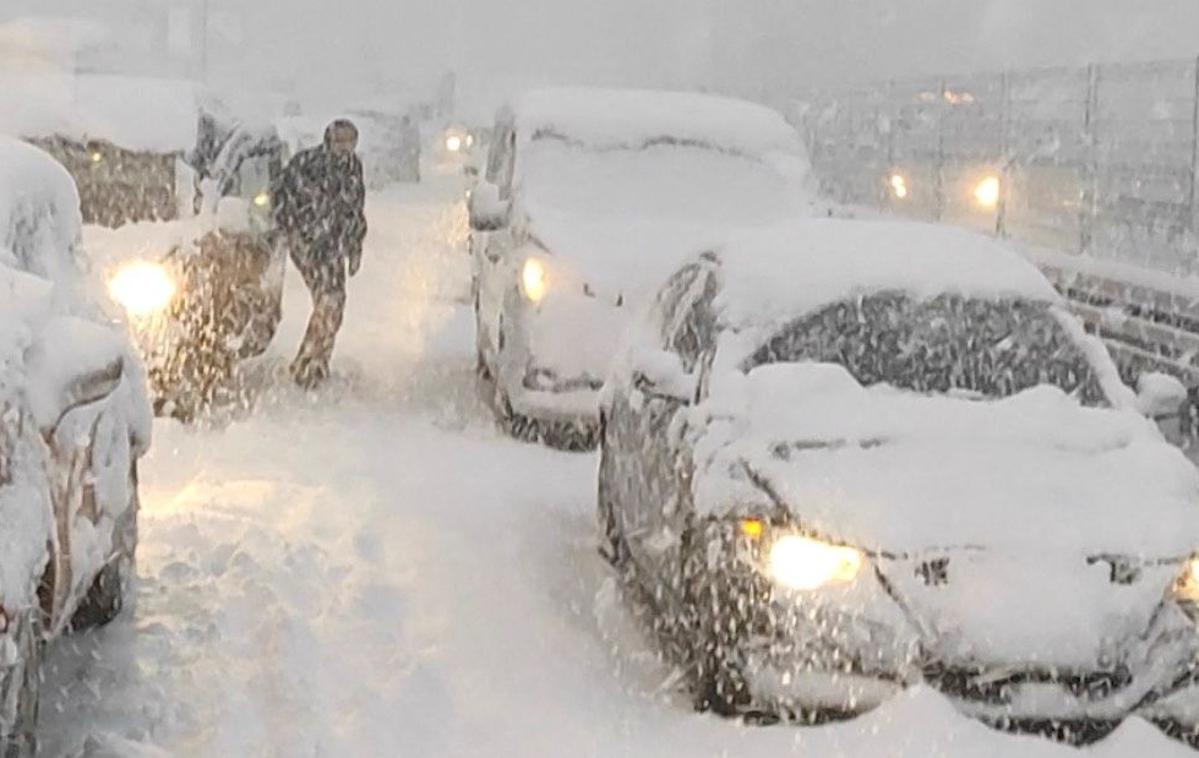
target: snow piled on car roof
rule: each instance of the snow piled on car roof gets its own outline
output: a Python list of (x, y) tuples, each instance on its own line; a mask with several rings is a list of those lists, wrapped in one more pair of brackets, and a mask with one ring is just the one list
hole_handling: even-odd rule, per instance
[(1004, 243), (982, 235), (950, 227), (906, 221), (823, 219), (802, 219), (736, 236), (718, 250), (724, 281), (718, 306), (726, 323), (734, 327), (779, 324), (854, 295), (900, 290), (924, 299), (947, 293), (986, 298), (1015, 298), (1044, 302), (1058, 302), (1060, 297), (1036, 267)]
[(60, 136), (74, 140), (104, 140), (126, 149), (139, 151), (170, 152), (188, 149), (195, 145), (198, 113), (199, 89), (195, 83), (183, 80), (91, 74), (76, 75), (51, 71), (36, 72), (0, 70), (0, 133), (25, 138)]
[(642, 145), (662, 140), (693, 142), (725, 150), (756, 156), (777, 152), (802, 153), (798, 135), (780, 114), (764, 106), (729, 98), (702, 94), (663, 91), (574, 88), (552, 88), (528, 92), (516, 101), (513, 107), (518, 129), (529, 136), (542, 132), (548, 132), (598, 148)]
[[(0, 265), (8, 265), (51, 279), (58, 279), (74, 267), (73, 252), (81, 234), (82, 221), (79, 197), (73, 180), (64, 168), (41, 150), (17, 140), (0, 136)], [(40, 239), (36, 245), (20, 236), (19, 231), (28, 219), (36, 216), (44, 217), (53, 221), (42, 226), (41, 235), (49, 235), (50, 239)], [(5, 303), (0, 300), (0, 314)]]

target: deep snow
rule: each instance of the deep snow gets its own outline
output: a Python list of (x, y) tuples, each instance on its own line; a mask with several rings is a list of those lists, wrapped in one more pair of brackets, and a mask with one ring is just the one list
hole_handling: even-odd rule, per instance
[[(41, 733), (48, 755), (487, 756), (1073, 756), (1077, 751), (1037, 739), (1002, 735), (956, 715), (939, 696), (920, 688), (852, 723), (819, 728), (751, 727), (692, 713), (624, 611), (593, 547), (593, 456), (560, 453), (504, 439), (474, 391), (465, 255), (456, 247), (464, 232), (455, 181), (445, 178), (429, 186), (392, 189), (369, 200), (372, 228), (362, 274), (351, 282), (349, 311), (335, 362), (340, 378), (310, 399), (274, 377), (298, 340), (308, 306), (292, 271), (276, 355), (248, 374), (248, 383), (265, 386), (252, 413), (221, 428), (194, 430), (163, 420), (142, 470), (142, 531), (138, 608), (105, 630), (59, 641), (50, 652)], [(1084, 756), (1191, 756), (1145, 723), (1133, 721)]]

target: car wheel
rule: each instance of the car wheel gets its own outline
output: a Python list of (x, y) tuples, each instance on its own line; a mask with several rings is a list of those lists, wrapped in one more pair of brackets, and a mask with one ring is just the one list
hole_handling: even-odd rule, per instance
[(14, 661), (10, 666), (0, 668), (0, 757), (5, 758), (27, 758), (37, 754), (36, 730), (40, 699), (40, 664), (43, 643), (40, 628), (40, 610), (36, 607), (28, 610), (12, 623), (17, 623), (16, 633), (12, 639), (15, 650), (6, 651), (6, 658), (11, 655)]
[(735, 607), (726, 600), (719, 581), (711, 578), (705, 578), (696, 582), (689, 599), (689, 614), (692, 620), (691, 630), (692, 642), (690, 666), (693, 674), (693, 703), (696, 710), (726, 716), (742, 715), (748, 711), (751, 703), (750, 691), (744, 677), (740, 651), (741, 633), (735, 619), (725, 617), (721, 610)]
[(606, 440), (604, 429), (605, 424), (602, 420), (597, 435), (600, 441), (600, 462), (597, 480), (597, 522), (600, 533), (599, 553), (615, 569), (623, 574), (631, 570), (630, 552), (616, 516), (613, 486), (615, 473), (610, 450)]
[(1180, 720), (1172, 718), (1155, 718), (1152, 723), (1168, 737), (1178, 741), (1194, 749), (1199, 750), (1199, 724), (1193, 723), (1186, 723)]
[(493, 374), (486, 361), (484, 333), (481, 320), (481, 309), (477, 283), (474, 287), (473, 304), (475, 317), (476, 373), (481, 380), (486, 382), (493, 380)]
[(129, 505), (114, 524), (113, 545), (113, 557), (105, 565), (94, 580), (92, 585), (73, 615), (71, 625), (73, 629), (80, 630), (102, 626), (114, 620), (134, 597), (133, 584), (136, 574), (135, 556), (138, 537), (138, 522), (139, 498), (137, 488), (137, 473), (135, 463), (130, 472), (131, 497)]

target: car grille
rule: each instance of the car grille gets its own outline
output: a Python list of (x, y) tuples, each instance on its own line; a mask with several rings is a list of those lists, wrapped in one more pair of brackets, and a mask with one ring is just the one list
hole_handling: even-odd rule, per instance
[(1001, 705), (1010, 702), (1013, 692), (1022, 685), (1055, 685), (1075, 697), (1090, 700), (1102, 700), (1131, 684), (1133, 677), (1127, 667), (1118, 667), (1112, 670), (1079, 672), (1066, 670), (1034, 669), (1013, 672), (999, 677), (993, 676), (991, 672), (981, 668), (949, 667), (934, 664), (925, 667), (924, 674), (926, 680), (945, 694), (962, 700)]

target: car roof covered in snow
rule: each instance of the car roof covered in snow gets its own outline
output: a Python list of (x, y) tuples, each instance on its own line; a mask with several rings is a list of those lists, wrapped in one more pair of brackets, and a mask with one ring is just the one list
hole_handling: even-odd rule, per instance
[(183, 80), (109, 75), (42, 72), (0, 71), (0, 133), (25, 138), (60, 136), (74, 140), (102, 140), (133, 151), (170, 152), (189, 149), (195, 145), (200, 96), (198, 84)]
[(987, 298), (1014, 298), (1051, 303), (1059, 302), (1058, 294), (1037, 268), (1008, 245), (983, 235), (950, 227), (916, 222), (885, 220), (852, 220), (819, 218), (791, 221), (736, 236), (716, 251), (721, 263), (723, 286), (718, 305), (724, 322), (734, 328), (780, 324), (854, 295), (902, 290), (922, 299), (950, 293)]
[(512, 108), (518, 130), (529, 136), (547, 132), (597, 148), (645, 145), (657, 141), (675, 141), (690, 142), (735, 152), (758, 156), (774, 152), (801, 152), (799, 136), (780, 114), (762, 105), (724, 97), (696, 93), (592, 88), (552, 88), (529, 91), (516, 100)]
[[(50, 279), (57, 279), (74, 268), (73, 251), (81, 232), (82, 222), (76, 185), (64, 167), (45, 152), (18, 140), (0, 135), (0, 265), (10, 266)], [(34, 246), (32, 240), (21, 238), (32, 228), (37, 229), (37, 219), (45, 220), (48, 236), (39, 234), (36, 241), (42, 244)]]

